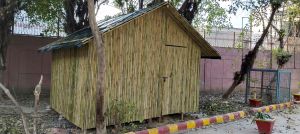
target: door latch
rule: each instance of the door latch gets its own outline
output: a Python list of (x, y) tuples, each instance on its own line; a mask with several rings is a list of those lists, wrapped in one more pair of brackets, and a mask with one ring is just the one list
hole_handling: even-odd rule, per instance
[(164, 76), (162, 78), (164, 83), (168, 77)]

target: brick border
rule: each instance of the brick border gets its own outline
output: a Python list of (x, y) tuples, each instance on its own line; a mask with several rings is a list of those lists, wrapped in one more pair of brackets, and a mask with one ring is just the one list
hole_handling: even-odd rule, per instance
[(258, 108), (254, 108), (250, 110), (250, 113), (263, 112), (270, 112), (276, 110), (282, 110), (288, 108), (290, 108), (291, 107), (293, 103), (292, 102), (288, 102), (286, 103), (276, 104), (262, 107)]
[(209, 118), (203, 118), (195, 120), (185, 121), (187, 122), (182, 122), (175, 124), (170, 124), (156, 128), (149, 129), (135, 132), (130, 132), (125, 134), (168, 134), (185, 130), (191, 129), (205, 127), (203, 126), (208, 126), (213, 124), (217, 124), (229, 122), (245, 118), (248, 114), (253, 114), (257, 112), (270, 112), (276, 110), (281, 110), (289, 108), (292, 106), (292, 102), (288, 102), (286, 103), (276, 104), (252, 109), (248, 112), (246, 111), (242, 111), (234, 112), (226, 114), (214, 116)]

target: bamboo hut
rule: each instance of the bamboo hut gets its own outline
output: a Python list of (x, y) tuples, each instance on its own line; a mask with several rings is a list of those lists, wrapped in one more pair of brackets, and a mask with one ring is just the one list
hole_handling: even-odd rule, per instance
[[(133, 121), (147, 119), (176, 113), (195, 112), (199, 110), (200, 70), (200, 58), (212, 58), (219, 59), (220, 57), (217, 51), (213, 49), (193, 27), (177, 12), (175, 8), (168, 3), (162, 3), (157, 5), (147, 8), (125, 15), (110, 19), (99, 23), (99, 29), (103, 34), (105, 50), (105, 60), (106, 64), (105, 77), (105, 106), (107, 110), (114, 100), (121, 100), (133, 104), (136, 109), (136, 114), (125, 121)], [(74, 33), (64, 38), (40, 48), (39, 51), (45, 52), (51, 51), (53, 56), (51, 81), (52, 85), (51, 90), (50, 101), (52, 108), (76, 125), (82, 128), (95, 128), (95, 97), (97, 73), (97, 63), (96, 46), (93, 45), (92, 34), (89, 28), (85, 28)], [(114, 124), (116, 119), (111, 115), (107, 115), (107, 121), (108, 125)]]

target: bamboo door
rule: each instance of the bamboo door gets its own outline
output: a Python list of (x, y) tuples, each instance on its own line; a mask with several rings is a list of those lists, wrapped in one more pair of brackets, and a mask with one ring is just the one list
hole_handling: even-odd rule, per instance
[(163, 45), (162, 52), (162, 61), (160, 67), (161, 73), (160, 77), (161, 81), (160, 91), (161, 114), (162, 115), (164, 115), (176, 113), (181, 113), (182, 111), (182, 99), (185, 99), (184, 94), (184, 88), (183, 88), (186, 82), (184, 76), (185, 71), (184, 69), (184, 65), (186, 60), (184, 59), (184, 55), (186, 52), (186, 48), (181, 46), (180, 46)]

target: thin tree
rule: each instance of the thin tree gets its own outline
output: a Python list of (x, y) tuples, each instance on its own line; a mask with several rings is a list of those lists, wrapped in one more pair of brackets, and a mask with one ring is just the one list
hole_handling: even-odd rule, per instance
[(103, 41), (102, 34), (99, 30), (99, 28), (98, 28), (95, 16), (95, 5), (94, 0), (88, 0), (88, 6), (89, 20), (89, 24), (91, 28), (92, 33), (94, 38), (93, 43), (97, 46), (98, 66), (98, 73), (96, 93), (96, 133), (99, 134), (106, 134), (106, 128), (104, 112), (105, 112), (104, 101), (104, 88), (105, 66), (105, 60), (104, 45)]
[(234, 75), (234, 80), (232, 84), (228, 90), (223, 94), (222, 98), (227, 99), (237, 86), (243, 82), (245, 78), (245, 76), (253, 66), (258, 52), (260, 47), (263, 43), (263, 42), (274, 19), (275, 14), (280, 7), (282, 3), (282, 1), (279, 1), (275, 0), (271, 2), (271, 14), (269, 18), (268, 23), (261, 36), (256, 43), (254, 49), (248, 52), (248, 53), (244, 58), (241, 65), (240, 71), (236, 72)]
[[(13, 17), (15, 12), (16, 12), (18, 5), (18, 1), (16, 0), (0, 0), (0, 82), (4, 81), (3, 80), (3, 74), (6, 68), (6, 55), (9, 38), (10, 34), (12, 33), (11, 28), (13, 24)], [(0, 99), (2, 98), (1, 91), (0, 93)]]

